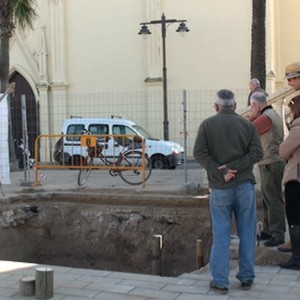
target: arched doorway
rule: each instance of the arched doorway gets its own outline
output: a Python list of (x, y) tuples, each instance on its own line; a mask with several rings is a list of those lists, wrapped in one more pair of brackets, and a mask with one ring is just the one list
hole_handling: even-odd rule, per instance
[(33, 91), (31, 87), (25, 78), (19, 73), (15, 72), (10, 78), (9, 82), (16, 82), (15, 94), (10, 103), (11, 112), (12, 134), (13, 140), (23, 138), (22, 125), (21, 95), (25, 95), (26, 99), (27, 128), (28, 130), (28, 144), (30, 152), (32, 157), (34, 157), (34, 143), (36, 138), (39, 133), (38, 111), (38, 107)]

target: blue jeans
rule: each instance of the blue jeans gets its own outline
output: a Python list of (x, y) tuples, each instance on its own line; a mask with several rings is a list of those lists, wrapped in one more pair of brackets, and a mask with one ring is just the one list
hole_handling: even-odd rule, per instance
[(236, 187), (225, 189), (212, 189), (210, 200), (210, 209), (212, 218), (213, 236), (213, 243), (210, 256), (210, 268), (214, 282), (220, 287), (229, 287), (230, 259), (230, 240), (232, 225), (232, 215), (234, 215), (239, 238), (239, 270), (235, 277), (241, 281), (254, 280), (255, 252), (257, 218), (255, 188), (253, 184), (249, 182), (245, 182)]

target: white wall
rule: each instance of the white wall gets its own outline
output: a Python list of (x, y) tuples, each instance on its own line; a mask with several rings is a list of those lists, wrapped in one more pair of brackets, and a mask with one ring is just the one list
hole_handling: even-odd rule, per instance
[(285, 78), (285, 67), (290, 63), (296, 61), (300, 61), (300, 37), (298, 33), (297, 33), (300, 26), (299, 12), (300, 4), (299, 0), (284, 0), (286, 1), (275, 0), (276, 18), (274, 23), (275, 31), (276, 49), (276, 53), (274, 53), (276, 60), (276, 72), (278, 77), (277, 80), (281, 82), (282, 81), (283, 86), (287, 86)]
[[(162, 77), (162, 51), (160, 25), (150, 25), (151, 34), (146, 41), (139, 35), (140, 23), (160, 18), (163, 12), (168, 19), (186, 19), (189, 31), (183, 38), (176, 31), (178, 24), (168, 26), (166, 39), (168, 88), (172, 92), (187, 89), (192, 96), (195, 106), (189, 106), (190, 111), (189, 128), (192, 133), (189, 137), (192, 143), (197, 128), (202, 119), (212, 113), (213, 93), (223, 87), (243, 92), (238, 93), (238, 107), (245, 107), (250, 71), (252, 0), (187, 0), (183, 2), (178, 0), (58, 0), (54, 1), (38, 0), (40, 18), (36, 22), (33, 31), (27, 30), (24, 34), (15, 36), (11, 42), (11, 70), (17, 70), (28, 80), (40, 101), (41, 109), (47, 117), (41, 133), (53, 132), (59, 135), (63, 120), (71, 114), (87, 116), (100, 112), (122, 114), (139, 122), (158, 137), (162, 137), (162, 104), (160, 98), (153, 101), (151, 97), (139, 99), (138, 92), (154, 92), (163, 90), (161, 81), (151, 85), (144, 82), (147, 77), (155, 78)], [(300, 22), (298, 15), (300, 0), (274, 0), (267, 3), (267, 72), (273, 69), (277, 86), (287, 85), (284, 79), (284, 66), (293, 60), (300, 60), (299, 54), (300, 42), (297, 32)], [(170, 138), (175, 139), (179, 131), (177, 121), (181, 122), (182, 116), (180, 96), (170, 96)], [(40, 65), (43, 25), (46, 40), (47, 80), (43, 93), (38, 94), (35, 85), (41, 81)], [(120, 93), (121, 104), (104, 96), (103, 93)], [(134, 99), (121, 96), (122, 92), (137, 92)], [(205, 94), (196, 91), (210, 91)]]
[[(121, 0), (73, 0), (64, 2), (64, 20), (56, 28), (65, 29), (64, 36), (65, 65), (69, 92), (76, 93), (133, 90), (142, 90), (146, 88), (144, 80), (148, 76), (147, 55), (149, 41), (145, 41), (138, 33), (140, 27), (139, 22), (148, 21), (149, 10), (152, 9), (147, 1), (133, 0), (125, 2)], [(184, 2), (175, 0), (150, 0), (156, 3), (169, 19), (186, 19), (190, 31), (183, 38), (176, 31), (178, 23), (168, 26), (166, 43), (167, 55), (168, 83), (169, 89), (213, 89), (221, 87), (236, 88), (247, 88), (249, 73), (251, 25), (251, 1), (229, 0), (188, 0)], [(38, 0), (40, 18), (35, 26), (35, 31), (27, 31), (25, 42), (34, 59), (38, 60), (39, 45), (41, 32), (41, 26), (46, 25), (49, 80), (51, 83), (55, 56), (52, 49), (62, 46), (54, 26), (51, 22), (58, 19), (51, 19), (52, 6), (59, 4), (62, 0), (51, 2), (44, 0)], [(149, 26), (150, 31), (157, 31), (156, 38), (153, 34), (147, 39), (161, 38), (160, 25)], [(23, 57), (14, 51), (12, 56), (11, 65), (18, 64)], [(161, 68), (157, 68), (157, 77), (162, 76)], [(162, 52), (161, 47), (156, 54), (161, 59)]]

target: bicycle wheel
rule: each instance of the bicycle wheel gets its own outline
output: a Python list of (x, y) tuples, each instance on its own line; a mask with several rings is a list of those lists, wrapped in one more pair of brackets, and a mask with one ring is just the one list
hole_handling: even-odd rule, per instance
[(146, 167), (145, 170), (145, 181), (150, 177), (152, 170), (152, 165), (150, 160), (147, 154), (142, 154), (141, 152), (137, 151), (130, 151), (126, 153), (125, 153), (123, 157), (123, 159), (120, 165), (122, 166), (129, 167), (137, 167), (140, 169), (130, 170), (121, 170), (119, 174), (123, 181), (129, 184), (134, 185), (138, 185), (143, 183), (143, 171), (141, 168), (144, 162)]
[[(83, 168), (85, 169), (80, 169), (78, 176), (78, 181), (77, 181), (79, 186), (81, 186), (86, 183), (89, 177), (92, 170), (91, 168)], [(94, 158), (88, 157), (85, 160), (85, 165), (88, 166), (93, 166), (94, 164)]]

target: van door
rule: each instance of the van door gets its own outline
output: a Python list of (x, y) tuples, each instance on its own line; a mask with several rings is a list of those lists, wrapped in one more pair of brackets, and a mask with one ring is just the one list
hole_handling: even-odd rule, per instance
[[(64, 141), (64, 152), (69, 153), (67, 154), (71, 157), (70, 164), (76, 165), (80, 165), (81, 157), (86, 155), (85, 149), (81, 149), (81, 144), (80, 137), (77, 135), (82, 135), (82, 130), (86, 129), (84, 124), (70, 124), (67, 128), (65, 133), (67, 136)], [(75, 135), (74, 137), (71, 135)]]
[[(103, 124), (95, 123), (89, 125), (88, 130), (91, 134), (96, 135), (100, 138), (100, 141), (99, 142), (103, 145), (105, 145), (102, 150), (102, 154), (109, 160), (112, 152), (113, 146), (113, 139), (109, 137), (109, 125), (107, 124)], [(100, 161), (99, 163), (102, 164), (104, 163)]]
[[(73, 123), (75, 124), (70, 124), (67, 128), (66, 132), (67, 136), (64, 143), (64, 151), (68, 153), (71, 158), (70, 160), (73, 165), (80, 165), (82, 158), (87, 155), (86, 148), (81, 146), (81, 140), (80, 135), (82, 135), (84, 130), (88, 130), (91, 134), (96, 135), (103, 138), (104, 142), (109, 146), (106, 148), (113, 148), (113, 143), (112, 139), (109, 140), (108, 136), (106, 136), (109, 132), (109, 128), (108, 124), (101, 124), (97, 123), (93, 124), (83, 123)], [(103, 152), (104, 156), (106, 150), (104, 147)]]
[[(114, 140), (114, 153), (117, 157), (118, 156), (120, 152), (124, 151), (124, 148), (130, 146), (128, 145), (132, 145), (132, 138), (124, 137), (115, 137)], [(112, 129), (113, 135), (137, 135), (137, 133), (131, 128), (125, 125), (121, 125), (117, 124), (115, 125), (113, 125)]]

